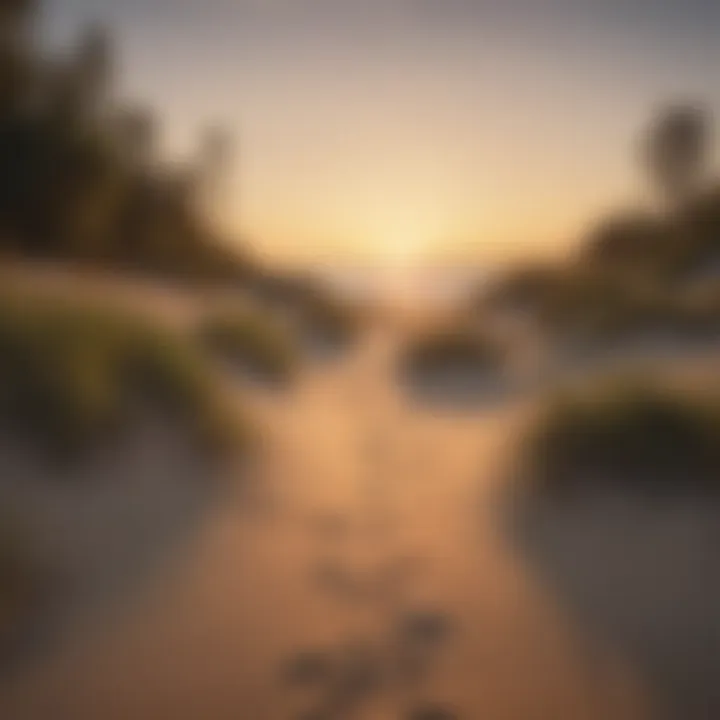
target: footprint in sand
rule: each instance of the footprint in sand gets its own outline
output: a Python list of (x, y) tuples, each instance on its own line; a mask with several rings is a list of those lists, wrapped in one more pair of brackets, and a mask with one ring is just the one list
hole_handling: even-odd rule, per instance
[(347, 566), (338, 561), (329, 560), (316, 567), (313, 572), (313, 579), (320, 589), (343, 600), (354, 602), (362, 602), (367, 600), (367, 585), (357, 573)]
[(282, 678), (283, 682), (293, 686), (301, 687), (317, 685), (325, 683), (331, 679), (334, 668), (334, 659), (330, 653), (320, 650), (311, 650), (301, 652), (287, 662), (282, 670)]
[(452, 629), (452, 621), (448, 615), (437, 611), (409, 611), (402, 616), (397, 624), (400, 637), (405, 643), (428, 646), (436, 646), (446, 640)]
[(326, 513), (318, 516), (311, 520), (312, 529), (319, 537), (323, 542), (334, 543), (345, 540), (350, 534), (352, 529), (350, 519), (341, 513)]
[(405, 614), (398, 620), (395, 632), (395, 638), (397, 658), (397, 666), (400, 682), (415, 685), (424, 683), (435, 666), (439, 653), (451, 634), (453, 627), (450, 617), (440, 612), (422, 611), (413, 611)]
[(338, 674), (332, 688), (332, 694), (337, 703), (351, 705), (368, 697), (378, 692), (384, 684), (386, 675), (384, 659), (380, 650), (370, 642), (358, 641), (353, 641), (341, 649), (338, 655)]
[(330, 711), (320, 710), (313, 710), (306, 712), (299, 715), (296, 720), (342, 720), (336, 716), (331, 714)]
[(362, 641), (353, 641), (329, 653), (306, 652), (301, 654), (288, 664), (295, 674), (301, 676), (305, 680), (304, 685), (320, 686), (322, 695), (316, 707), (299, 716), (297, 720), (340, 720), (349, 716), (383, 690), (387, 683), (386, 663), (381, 651), (371, 643)]
[[(426, 681), (436, 662), (438, 651), (451, 633), (452, 623), (448, 615), (433, 611), (413, 611), (403, 614), (390, 631), (390, 636), (379, 637), (378, 641), (354, 640), (329, 651), (316, 650), (301, 652), (287, 663), (283, 671), (284, 681), (298, 688), (314, 688), (322, 694), (316, 708), (301, 717), (308, 720), (312, 718), (341, 720), (350, 716), (374, 697), (388, 690), (410, 684), (419, 685)], [(445, 708), (429, 705), (414, 710), (408, 720), (453, 720), (457, 716)]]
[(390, 599), (396, 597), (408, 588), (424, 569), (426, 564), (425, 560), (422, 556), (409, 554), (404, 556), (399, 556), (390, 560), (380, 568), (377, 572), (374, 584), (378, 595), (382, 598)]
[(446, 708), (438, 706), (426, 706), (428, 707), (419, 708), (412, 710), (407, 716), (407, 720), (459, 720), (459, 715), (452, 711)]

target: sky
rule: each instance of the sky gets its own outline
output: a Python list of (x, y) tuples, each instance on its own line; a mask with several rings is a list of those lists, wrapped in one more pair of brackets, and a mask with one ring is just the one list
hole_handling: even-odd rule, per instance
[(44, 25), (49, 45), (66, 48), (83, 25), (91, 21), (107, 22), (118, 36), (120, 97), (151, 105), (163, 122), (165, 151), (173, 156), (191, 152), (199, 131), (208, 124), (223, 124), (236, 135), (237, 155), (223, 205), (224, 221), (237, 238), (245, 238), (270, 257), (286, 260), (339, 263), (486, 263), (518, 256), (562, 253), (593, 219), (644, 197), (643, 178), (637, 156), (637, 137), (659, 106), (678, 99), (704, 103), (714, 110), (720, 103), (720, 2), (705, 0), (46, 0)]

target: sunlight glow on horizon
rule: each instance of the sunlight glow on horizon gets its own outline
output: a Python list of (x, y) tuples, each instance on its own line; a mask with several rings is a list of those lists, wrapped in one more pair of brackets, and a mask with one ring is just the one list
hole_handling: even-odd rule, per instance
[(59, 42), (68, 42), (80, 25), (91, 19), (107, 19), (119, 36), (121, 97), (148, 103), (162, 120), (165, 151), (182, 155), (192, 148), (198, 131), (208, 123), (222, 122), (237, 133), (239, 152), (222, 224), (271, 259), (402, 264), (447, 260), (481, 263), (523, 254), (547, 254), (560, 251), (602, 212), (636, 201), (641, 184), (632, 142), (658, 104), (680, 95), (720, 105), (720, 86), (715, 82), (720, 50), (710, 29), (720, 17), (720, 7), (711, 0), (668, 0), (659, 13), (656, 1), (588, 3), (583, 0), (438, 1), (402, 0), (308, 0), (272, 3), (256, 0), (48, 0), (48, 25)]

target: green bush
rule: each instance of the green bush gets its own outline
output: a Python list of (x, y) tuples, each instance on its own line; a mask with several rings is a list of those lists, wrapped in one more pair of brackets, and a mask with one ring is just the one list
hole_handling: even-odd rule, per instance
[(288, 332), (271, 316), (248, 311), (213, 314), (203, 320), (198, 331), (202, 344), (212, 352), (260, 377), (274, 381), (285, 382), (291, 379), (296, 369), (298, 361), (296, 350)]
[(564, 276), (559, 276), (535, 307), (535, 316), (541, 330), (553, 338), (597, 345), (664, 336), (679, 339), (707, 336), (720, 330), (720, 303), (713, 294), (694, 295), (605, 271), (591, 271), (577, 267), (568, 269)]
[(406, 352), (404, 361), (407, 369), (414, 373), (458, 372), (471, 371), (495, 372), (502, 368), (506, 355), (505, 350), (497, 340), (472, 328), (460, 327), (439, 328), (411, 343)]
[(508, 309), (520, 310), (542, 331), (557, 339), (604, 340), (619, 338), (631, 334), (651, 321), (659, 314), (659, 296), (654, 287), (638, 278), (607, 269), (587, 266), (582, 264), (569, 264), (564, 267), (533, 267), (521, 268), (507, 274), (490, 286), (479, 306), (489, 311)]
[(565, 492), (588, 486), (601, 489), (615, 486), (643, 491), (673, 490), (678, 492), (702, 489), (720, 490), (720, 396), (698, 396), (689, 392), (661, 388), (626, 378), (558, 397), (545, 409), (525, 440), (525, 456), (530, 474), (539, 489), (555, 492)]
[(225, 406), (211, 371), (191, 341), (134, 315), (114, 310), (86, 307), (55, 299), (4, 296), (0, 301), (0, 423), (8, 431), (28, 437), (54, 454), (73, 455), (115, 436), (141, 412), (158, 411), (181, 426), (190, 438), (216, 450), (225, 449), (242, 439), (241, 423), (235, 423), (231, 409)]

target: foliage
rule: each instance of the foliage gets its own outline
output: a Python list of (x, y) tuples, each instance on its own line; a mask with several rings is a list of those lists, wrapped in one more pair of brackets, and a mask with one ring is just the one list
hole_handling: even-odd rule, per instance
[(512, 269), (485, 288), (474, 303), (476, 309), (494, 311), (519, 311), (539, 329), (561, 338), (598, 341), (624, 340), (653, 334), (680, 337), (715, 336), (720, 332), (720, 301), (710, 293), (699, 299), (697, 288), (720, 284), (720, 186), (704, 183), (710, 148), (710, 120), (702, 110), (687, 106), (675, 106), (658, 116), (644, 142), (654, 181), (672, 201), (663, 212), (635, 211), (616, 212), (600, 221), (581, 239), (576, 256), (552, 266), (532, 265)]
[(257, 273), (253, 280), (254, 294), (264, 304), (288, 318), (291, 324), (295, 326), (302, 338), (322, 345), (343, 346), (351, 342), (360, 330), (360, 316), (356, 308), (333, 293), (318, 279), (297, 274), (273, 275)]
[(538, 314), (541, 327), (555, 337), (583, 341), (606, 341), (630, 339), (646, 332), (652, 332), (662, 326), (664, 311), (661, 300), (651, 288), (626, 282), (611, 273), (577, 271), (558, 281), (539, 309)]
[(706, 180), (711, 154), (711, 120), (707, 112), (696, 106), (675, 105), (658, 114), (645, 139), (646, 155), (652, 178), (664, 197), (671, 201), (665, 213), (653, 215), (648, 212), (619, 213), (605, 221), (584, 240), (581, 255), (584, 264), (627, 274), (653, 279), (671, 289), (675, 289), (720, 263), (720, 191)]
[(564, 278), (565, 268), (561, 266), (537, 265), (530, 264), (512, 268), (508, 271), (491, 281), (487, 287), (483, 288), (474, 301), (474, 306), (491, 310), (528, 312), (533, 313), (553, 291), (556, 284)]
[(645, 213), (627, 213), (618, 215), (602, 222), (583, 242), (580, 254), (580, 266), (604, 270), (626, 278), (629, 283), (638, 280), (655, 282), (673, 291), (682, 290), (683, 286), (707, 275), (720, 275), (720, 187), (709, 187), (692, 195), (668, 216), (655, 216)]
[(697, 106), (685, 104), (678, 104), (667, 108), (659, 113), (648, 134), (645, 150), (647, 165), (654, 181), (662, 193), (673, 202), (681, 201), (697, 190), (697, 186), (708, 158), (710, 127), (710, 121), (705, 111)]
[(623, 275), (630, 281), (663, 271), (663, 267), (670, 259), (673, 238), (667, 223), (648, 212), (622, 212), (602, 220), (589, 234), (583, 243), (580, 252), (580, 265)]
[(676, 278), (693, 280), (699, 277), (708, 276), (720, 277), (720, 185), (716, 185), (694, 195), (679, 211), (675, 220), (675, 233), (671, 256)]
[(472, 371), (493, 372), (498, 371), (503, 365), (506, 355), (504, 347), (494, 338), (469, 327), (456, 325), (433, 330), (415, 340), (406, 350), (404, 363), (407, 370), (417, 374)]
[(720, 292), (714, 292), (711, 287), (702, 292), (672, 292), (642, 276), (588, 269), (580, 267), (557, 278), (536, 300), (532, 312), (536, 325), (548, 338), (593, 346), (649, 340), (700, 340), (720, 337)]
[(284, 382), (290, 380), (296, 368), (298, 358), (291, 338), (286, 330), (270, 315), (247, 310), (232, 312), (227, 311), (210, 315), (202, 321), (198, 334), (203, 345), (219, 356), (249, 371), (254, 375), (276, 381)]
[(242, 448), (243, 436), (240, 424), (223, 401), (212, 374), (191, 341), (135, 316), (108, 309), (89, 308), (48, 299), (7, 296), (0, 299), (0, 423), (9, 431), (29, 438), (57, 458), (73, 457), (117, 436), (140, 412), (153, 411), (178, 424), (190, 440), (214, 451), (229, 450), (237, 443)]
[(47, 57), (33, 42), (37, 17), (36, 3), (15, 1), (2, 9), (0, 33), (0, 250), (10, 254), (47, 257), (109, 265), (185, 279), (242, 280), (250, 270), (249, 261), (234, 253), (212, 227), (207, 206), (208, 197), (217, 191), (230, 141), (218, 128), (207, 133), (195, 160), (173, 164), (159, 160), (156, 151), (156, 122), (151, 113), (142, 108), (122, 109), (114, 98), (114, 43), (101, 27), (89, 27), (78, 40), (74, 51), (57, 58)]
[(541, 491), (565, 493), (588, 487), (597, 490), (620, 488), (651, 492), (666, 490), (675, 492), (692, 491), (701, 488), (717, 490), (720, 473), (720, 396), (713, 395), (700, 397), (687, 392), (662, 388), (630, 378), (625, 378), (556, 398), (544, 411), (525, 440), (525, 455), (533, 478)]

